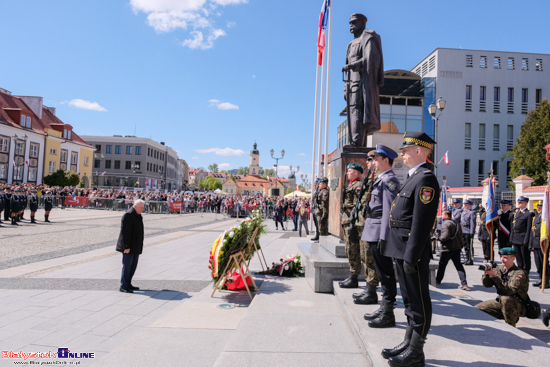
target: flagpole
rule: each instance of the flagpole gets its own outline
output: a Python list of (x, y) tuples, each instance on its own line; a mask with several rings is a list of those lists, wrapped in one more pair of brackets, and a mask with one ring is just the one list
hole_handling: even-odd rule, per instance
[(324, 165), (322, 166), (323, 170), (323, 176), (326, 176), (328, 163), (328, 148), (329, 126), (329, 118), (330, 96), (330, 77), (331, 55), (331, 32), (332, 24), (331, 20), (332, 16), (332, 0), (331, 0), (329, 4), (328, 44), (327, 43), (328, 50), (326, 59), (327, 69), (327, 76), (326, 97), (325, 128), (325, 132)]
[(317, 171), (320, 178), (322, 174), (321, 164), (322, 146), (323, 121), (324, 119), (323, 112), (324, 102), (324, 98), (323, 93), (324, 95), (325, 79), (325, 71), (326, 59), (324, 51), (323, 56), (321, 68), (321, 74), (320, 97), (320, 102), (319, 111), (320, 115), (319, 119), (318, 142), (318, 146), (319, 148), (317, 152), (318, 158), (318, 167)]
[(544, 261), (543, 264), (542, 278), (541, 285), (541, 290), (543, 293), (545, 289), (546, 279), (546, 274), (548, 257), (548, 240), (546, 240), (542, 242), (545, 242), (546, 246), (543, 247), (547, 250), (545, 250), (543, 256)]

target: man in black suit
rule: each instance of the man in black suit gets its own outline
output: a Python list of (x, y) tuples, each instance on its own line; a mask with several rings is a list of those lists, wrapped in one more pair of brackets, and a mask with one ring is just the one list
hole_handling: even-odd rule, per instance
[(407, 178), (399, 190), (390, 210), (389, 237), (385, 251), (383, 255), (394, 258), (408, 324), (403, 342), (392, 349), (384, 349), (381, 354), (388, 359), (391, 366), (411, 366), (424, 365), (425, 359), (423, 349), (431, 324), (432, 308), (429, 290), (429, 264), (431, 256), (431, 230), (436, 217), (439, 198), (439, 184), (436, 177), (427, 165), (426, 161), (432, 150), (435, 141), (426, 134), (417, 132), (406, 132), (401, 150), (404, 164), (410, 168)]
[(499, 216), (498, 229), (498, 236), (497, 234), (498, 242), (498, 246), (499, 250), (503, 248), (509, 247), (509, 241), (511, 225), (511, 218), (513, 213), (511, 211), (511, 202), (507, 200), (501, 200), (501, 212)]
[(522, 196), (518, 200), (518, 209), (514, 215), (513, 215), (510, 238), (510, 243), (514, 248), (516, 252), (516, 256), (517, 266), (522, 269), (528, 274), (529, 274), (531, 266), (530, 246), (530, 242), (532, 222), (533, 215), (527, 208), (529, 199)]
[(131, 284), (132, 279), (137, 267), (139, 256), (143, 251), (144, 232), (143, 219), (141, 215), (144, 208), (144, 201), (139, 199), (134, 201), (133, 207), (126, 212), (122, 217), (121, 222), (121, 229), (116, 247), (116, 251), (123, 253), (123, 257), (122, 261), (123, 265), (121, 279), (120, 291), (126, 293), (133, 293), (134, 290), (139, 290), (139, 287), (136, 287)]

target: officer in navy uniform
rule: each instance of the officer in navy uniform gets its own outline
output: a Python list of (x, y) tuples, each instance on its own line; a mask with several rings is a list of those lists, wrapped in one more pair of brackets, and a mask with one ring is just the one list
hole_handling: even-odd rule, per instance
[(53, 199), (51, 193), (51, 191), (47, 191), (44, 199), (45, 217), (45, 222), (50, 222), (49, 220), (49, 216), (51, 209), (52, 211), (53, 203)]
[(507, 200), (501, 200), (501, 212), (499, 216), (498, 229), (497, 240), (498, 238), (498, 248), (500, 249), (504, 248), (509, 247), (509, 241), (511, 225), (511, 218), (513, 214), (510, 209), (511, 209), (511, 202)]
[(518, 209), (513, 216), (510, 237), (510, 244), (515, 248), (516, 256), (517, 266), (522, 269), (528, 274), (529, 274), (531, 266), (530, 245), (531, 229), (533, 216), (531, 212), (527, 210), (528, 198), (521, 196), (518, 200)]
[(369, 320), (368, 327), (382, 328), (395, 326), (394, 305), (396, 298), (396, 281), (392, 259), (383, 255), (389, 238), (389, 230), (390, 208), (400, 188), (400, 183), (392, 168), (393, 162), (397, 155), (395, 151), (385, 145), (377, 144), (374, 154), (373, 164), (378, 176), (374, 182), (369, 205), (369, 211), (365, 220), (365, 224), (361, 239), (367, 242), (372, 254), (374, 265), (380, 281), (383, 293), (380, 308), (371, 314), (365, 314), (364, 319)]
[(463, 246), (465, 251), (466, 257), (466, 261), (463, 265), (473, 265), (473, 257), (474, 257), (472, 245), (473, 238), (475, 234), (476, 220), (476, 214), (471, 208), (473, 203), (469, 200), (464, 200), (464, 208), (461, 215), (459, 223), (461, 227), (463, 235)]
[(453, 207), (451, 208), (452, 212), (452, 220), (456, 222), (454, 223), (460, 224), (460, 220), (463, 209), (461, 206), (461, 202), (460, 199), (454, 199), (453, 202)]
[(5, 204), (4, 203), (5, 199), (5, 195), (4, 192), (5, 188), (0, 188), (0, 223), (2, 223), (1, 216), (2, 216), (2, 212), (4, 209)]
[(540, 233), (542, 221), (542, 208), (543, 206), (540, 202), (537, 206), (535, 216), (533, 219), (531, 230), (532, 228), (530, 248), (533, 250), (535, 263), (539, 277), (539, 281), (532, 285), (540, 288), (544, 282), (544, 288), (546, 289), (550, 287), (549, 281), (550, 277), (549, 273), (550, 269), (550, 264), (548, 261), (548, 247), (546, 253), (547, 257), (546, 258), (546, 277), (545, 281), (543, 281), (543, 276), (544, 254), (541, 247), (540, 238), (541, 234)]
[(19, 189), (16, 189), (12, 194), (10, 198), (11, 222), (12, 225), (18, 225), (17, 221), (20, 209), (20, 204)]
[(20, 201), (21, 205), (19, 217), (20, 220), (25, 220), (24, 216), (24, 212), (27, 207), (28, 201), (27, 195), (27, 191), (25, 189), (21, 189), (20, 196)]
[(35, 214), (38, 208), (38, 198), (36, 195), (36, 190), (32, 190), (31, 193), (31, 195), (29, 201), (29, 205), (31, 213), (30, 215), (31, 219), (31, 223), (37, 223), (35, 220)]
[(4, 200), (4, 220), (6, 221), (10, 220), (11, 214), (11, 205), (10, 207), (11, 201), (11, 195), (12, 197), (11, 189), (8, 185), (5, 189)]
[(431, 238), (430, 233), (436, 217), (439, 199), (440, 187), (436, 177), (426, 163), (435, 142), (427, 134), (419, 132), (406, 132), (401, 150), (404, 164), (410, 168), (408, 176), (397, 195), (391, 207), (389, 223), (390, 228), (389, 237), (384, 255), (393, 258), (395, 262), (408, 324), (403, 342), (392, 349), (385, 349), (381, 352), (384, 358), (389, 358), (390, 365), (403, 366), (423, 366), (425, 359), (423, 349), (431, 324), (432, 312), (432, 307), (429, 289), (429, 266), (431, 255)]

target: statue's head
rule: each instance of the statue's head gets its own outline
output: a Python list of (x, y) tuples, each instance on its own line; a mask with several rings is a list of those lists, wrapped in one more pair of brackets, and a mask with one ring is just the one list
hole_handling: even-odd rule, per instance
[(350, 26), (351, 26), (355, 25), (356, 27), (364, 29), (366, 26), (367, 21), (367, 17), (365, 15), (357, 13), (350, 15)]

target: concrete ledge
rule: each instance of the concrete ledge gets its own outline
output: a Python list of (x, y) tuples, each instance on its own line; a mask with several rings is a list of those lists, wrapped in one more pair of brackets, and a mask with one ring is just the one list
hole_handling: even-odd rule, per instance
[(347, 256), (345, 250), (345, 245), (341, 243), (339, 238), (331, 235), (327, 236), (320, 236), (319, 241), (319, 245), (338, 258), (342, 258), (347, 259)]
[[(468, 292), (456, 291), (455, 298), (430, 286), (433, 311), (432, 324), (425, 347), (426, 365), (449, 366), (492, 366), (496, 363), (500, 366), (538, 366), (547, 365), (550, 352), (550, 346), (530, 335), (482, 312), (467, 303), (468, 300), (473, 301)], [(370, 313), (377, 309), (380, 305), (355, 305), (352, 300), (353, 289), (342, 289), (335, 285), (335, 296), (339, 299), (350, 326), (368, 361), (374, 366), (388, 366), (388, 361), (381, 356), (381, 349), (392, 348), (403, 340), (406, 324), (402, 299), (398, 296), (395, 312), (396, 320), (396, 327), (381, 329), (370, 329), (362, 316), (366, 313)], [(501, 362), (495, 363), (496, 354)], [(456, 297), (464, 298), (464, 302)]]

